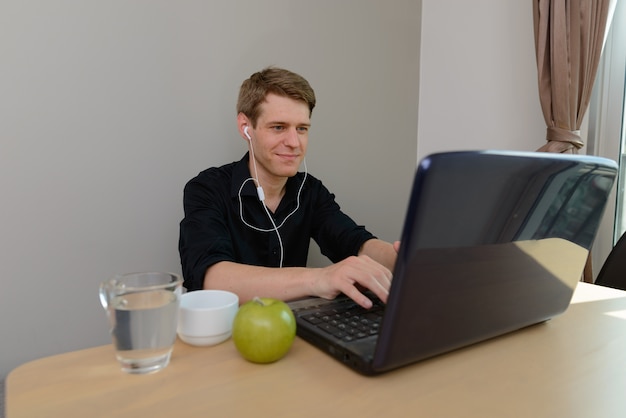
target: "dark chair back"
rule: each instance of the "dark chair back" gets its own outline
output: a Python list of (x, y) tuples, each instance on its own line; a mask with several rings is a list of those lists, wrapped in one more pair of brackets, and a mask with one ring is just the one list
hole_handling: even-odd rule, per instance
[(626, 290), (626, 232), (617, 242), (604, 263), (594, 284), (625, 290)]

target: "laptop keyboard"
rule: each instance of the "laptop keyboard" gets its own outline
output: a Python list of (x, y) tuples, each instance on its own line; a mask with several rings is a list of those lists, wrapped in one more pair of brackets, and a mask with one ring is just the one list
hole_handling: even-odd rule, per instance
[(346, 301), (339, 304), (330, 306), (314, 313), (302, 315), (302, 319), (340, 340), (347, 342), (354, 341), (371, 336), (377, 335), (381, 323), (384, 310), (384, 304), (378, 300), (374, 300), (374, 304), (372, 308), (366, 309), (352, 301)]

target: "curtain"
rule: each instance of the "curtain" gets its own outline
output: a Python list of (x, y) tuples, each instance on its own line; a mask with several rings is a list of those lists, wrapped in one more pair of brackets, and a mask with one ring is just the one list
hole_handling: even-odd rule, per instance
[[(537, 151), (576, 154), (584, 145), (580, 135), (580, 128), (588, 106), (600, 58), (613, 13), (615, 9), (616, 0), (533, 0), (533, 16), (540, 102), (547, 128), (546, 143)], [(582, 279), (587, 282), (593, 282), (591, 255), (589, 255)]]
[(540, 102), (547, 127), (546, 138), (547, 143), (537, 151), (564, 153), (575, 153), (585, 145), (580, 136), (580, 127), (588, 107), (600, 57), (614, 8), (617, 0), (533, 0), (533, 15)]

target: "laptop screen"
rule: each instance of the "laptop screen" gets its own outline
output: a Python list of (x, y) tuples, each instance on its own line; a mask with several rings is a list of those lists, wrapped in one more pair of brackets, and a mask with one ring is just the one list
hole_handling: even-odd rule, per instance
[(422, 161), (416, 173), (402, 236), (400, 250), (374, 362), (374, 368), (388, 369), (512, 331), (550, 318), (566, 310), (577, 283), (580, 279), (615, 177), (616, 165), (612, 161), (594, 157), (532, 153), (496, 152), (457, 152), (431, 155)]

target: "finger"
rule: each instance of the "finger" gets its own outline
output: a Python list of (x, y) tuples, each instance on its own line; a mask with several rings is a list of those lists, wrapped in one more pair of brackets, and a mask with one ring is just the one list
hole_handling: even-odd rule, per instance
[(391, 283), (392, 273), (386, 268), (378, 263), (372, 261), (373, 264), (370, 264), (367, 269), (361, 272), (361, 274), (354, 276), (355, 281), (358, 285), (367, 289), (374, 293), (380, 300), (386, 303)]
[(368, 289), (372, 292), (384, 303), (388, 302), (387, 301), (388, 296), (389, 292), (389, 287), (390, 286), (386, 285), (385, 286), (375, 279), (370, 287), (369, 285)]
[(370, 270), (371, 278), (378, 283), (387, 291), (389, 290), (392, 281), (393, 273), (389, 269), (382, 265), (372, 260), (371, 261)]
[(359, 305), (366, 309), (370, 309), (373, 305), (373, 302), (365, 295), (358, 290), (356, 286), (352, 285), (352, 286), (346, 288), (343, 293)]

